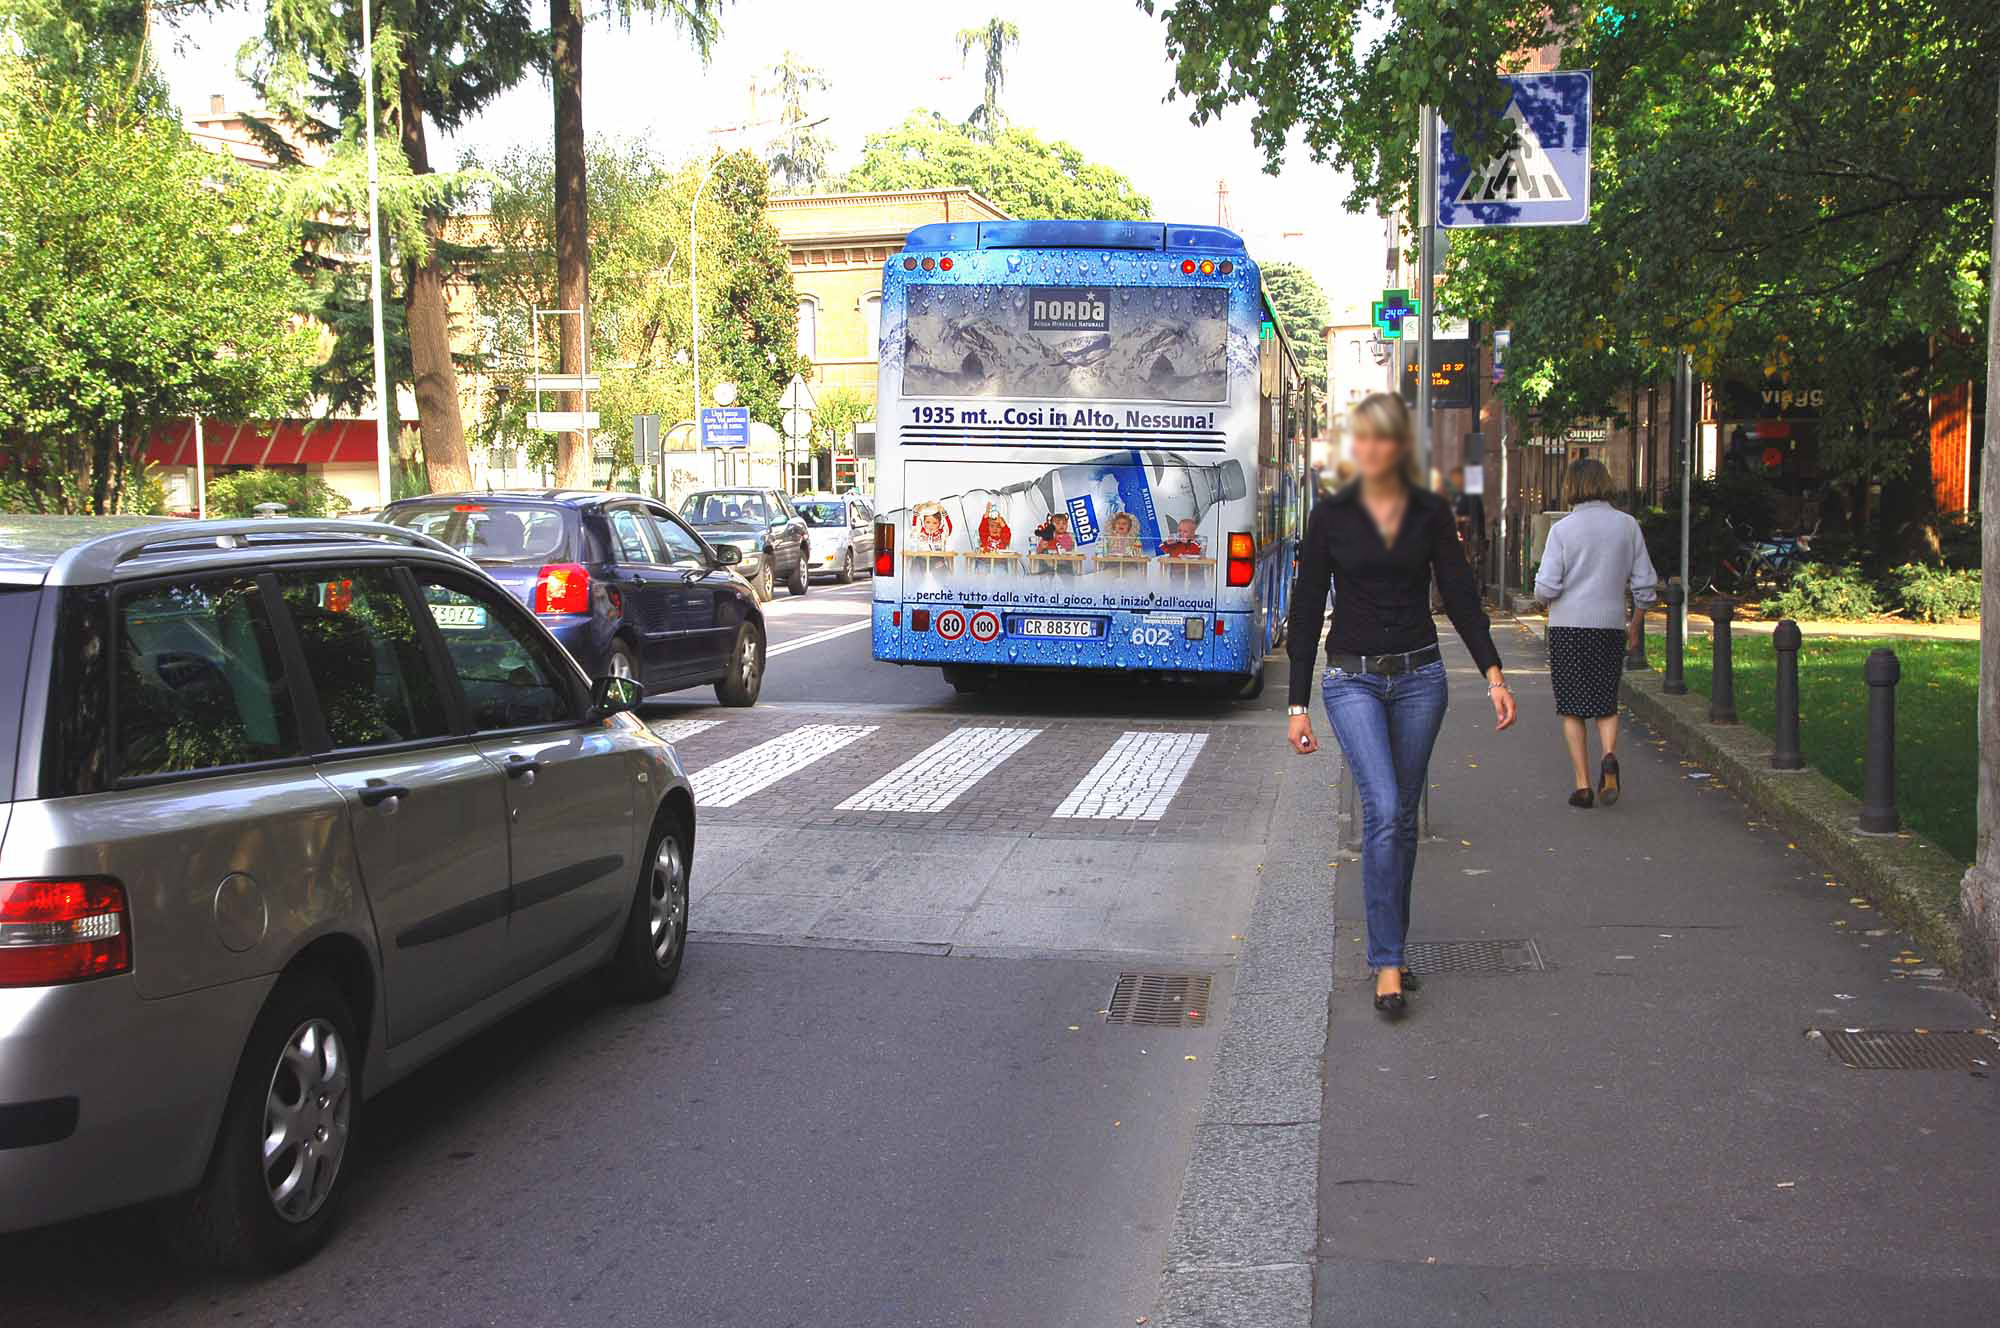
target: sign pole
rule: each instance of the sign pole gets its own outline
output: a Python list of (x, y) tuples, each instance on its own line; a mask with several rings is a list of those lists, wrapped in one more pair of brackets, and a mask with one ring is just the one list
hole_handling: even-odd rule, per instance
[(1680, 563), (1680, 578), (1684, 592), (1691, 597), (1695, 590), (1690, 584), (1691, 483), (1694, 455), (1693, 387), (1691, 357), (1684, 353), (1678, 357), (1676, 390), (1681, 406), (1680, 414), (1682, 455), (1680, 532), (1681, 536)]
[(1416, 458), (1420, 483), (1428, 485), (1433, 445), (1432, 390), (1432, 322), (1434, 317), (1437, 186), (1436, 163), (1437, 119), (1435, 109), (1425, 105), (1420, 112), (1419, 219), (1419, 275), (1417, 296), (1419, 331), (1416, 414)]

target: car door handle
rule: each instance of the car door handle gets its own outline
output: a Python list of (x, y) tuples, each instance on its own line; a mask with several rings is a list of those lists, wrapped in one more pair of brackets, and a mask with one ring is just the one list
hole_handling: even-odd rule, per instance
[(504, 768), (509, 777), (516, 778), (533, 775), (542, 768), (542, 761), (517, 755), (511, 755), (504, 764)]
[(410, 796), (410, 789), (404, 785), (392, 784), (376, 779), (370, 779), (358, 793), (358, 799), (365, 806), (373, 807), (392, 799), (399, 800)]

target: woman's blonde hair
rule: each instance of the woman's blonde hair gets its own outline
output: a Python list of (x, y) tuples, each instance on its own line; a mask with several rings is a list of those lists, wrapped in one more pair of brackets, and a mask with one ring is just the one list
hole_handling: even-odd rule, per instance
[(1610, 472), (1599, 460), (1583, 456), (1568, 465), (1564, 483), (1564, 497), (1570, 507), (1590, 501), (1612, 501), (1615, 492)]
[(1388, 438), (1397, 443), (1402, 451), (1401, 476), (1411, 489), (1422, 488), (1422, 478), (1414, 455), (1413, 428), (1409, 412), (1400, 396), (1393, 393), (1374, 393), (1361, 400), (1353, 409), (1350, 416), (1350, 436), (1365, 434)]

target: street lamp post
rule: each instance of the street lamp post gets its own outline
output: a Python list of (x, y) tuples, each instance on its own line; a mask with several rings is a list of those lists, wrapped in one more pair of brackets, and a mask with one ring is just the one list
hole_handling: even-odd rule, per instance
[(380, 233), (379, 172), (375, 127), (375, 105), (371, 0), (361, 0), (363, 99), (367, 169), (367, 190), (372, 332), (373, 386), (377, 415), (377, 472), (380, 507), (391, 501), (391, 457), (388, 423), (389, 398), (387, 392), (381, 270), (382, 256)]

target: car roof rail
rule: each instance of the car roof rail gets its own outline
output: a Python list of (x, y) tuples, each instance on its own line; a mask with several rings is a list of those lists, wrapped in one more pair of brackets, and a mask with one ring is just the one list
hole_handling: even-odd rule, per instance
[(113, 577), (123, 564), (150, 554), (279, 545), (321, 545), (331, 543), (400, 543), (416, 549), (445, 554), (457, 562), (467, 562), (463, 555), (430, 535), (380, 522), (315, 518), (241, 518), (224, 520), (172, 521), (108, 534), (76, 545), (55, 561), (48, 578), (50, 584), (84, 584)]

